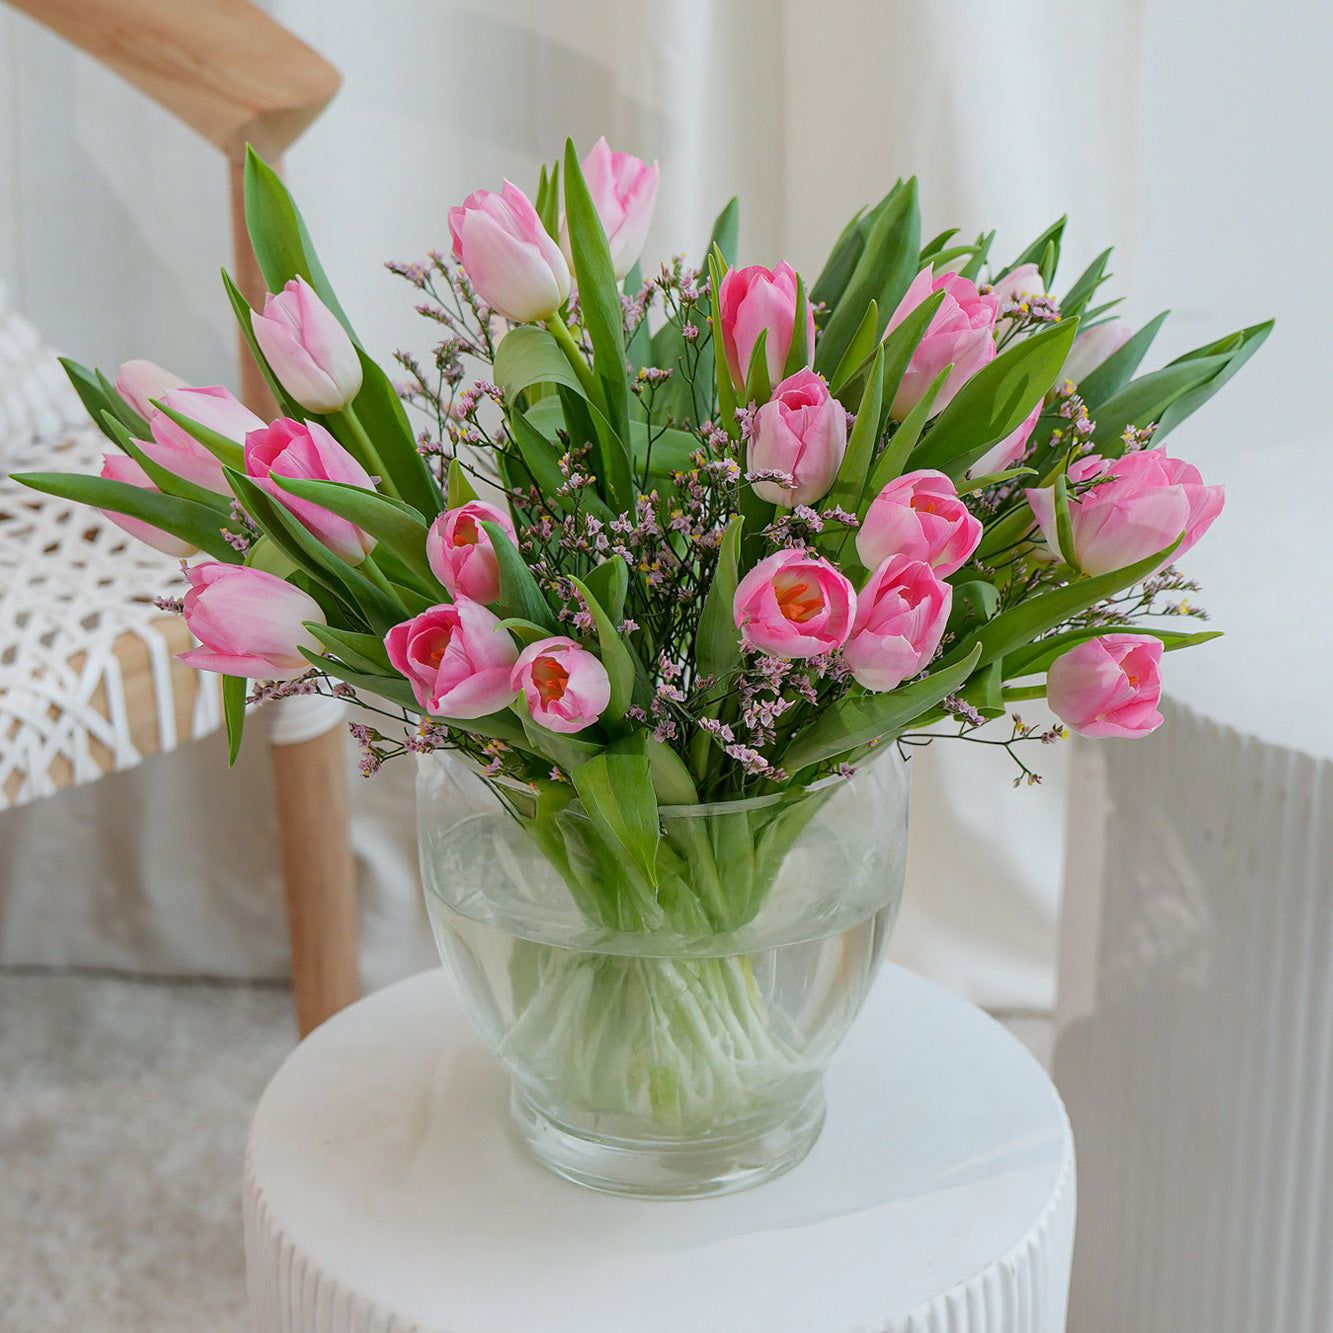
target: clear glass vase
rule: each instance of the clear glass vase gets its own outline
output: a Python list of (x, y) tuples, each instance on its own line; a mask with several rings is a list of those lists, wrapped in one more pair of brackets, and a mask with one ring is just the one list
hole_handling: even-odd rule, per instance
[(427, 906), (436, 941), (475, 1029), (511, 1075), (511, 1114), (534, 1155), (558, 1175), (599, 1190), (648, 1197), (683, 1197), (737, 1191), (782, 1173), (804, 1158), (823, 1125), (823, 1069), (858, 1012), (880, 961), (900, 903), (905, 868), (908, 780), (906, 765), (893, 754), (813, 788), (732, 802), (662, 808), (655, 883), (615, 854), (572, 797), (486, 780), (452, 756), (423, 756), (418, 773), (419, 846)]

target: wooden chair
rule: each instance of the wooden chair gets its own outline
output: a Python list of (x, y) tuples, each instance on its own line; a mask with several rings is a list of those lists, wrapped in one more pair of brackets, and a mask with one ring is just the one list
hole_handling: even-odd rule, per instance
[[(12, 0), (15, 5), (126, 78), (223, 152), (229, 164), (236, 281), (254, 305), (261, 304), (265, 286), (249, 245), (245, 228), (242, 187), (245, 146), (251, 143), (269, 162), (278, 163), (284, 150), (320, 113), (339, 87), (339, 75), (325, 60), (247, 0)], [(340, 725), (310, 738), (307, 724), (274, 728), (272, 750), (298, 1026), (302, 1035), (358, 996), (356, 883), (348, 830), (348, 794)], [(133, 741), (118, 748), (138, 756), (171, 747), (178, 734), (187, 737), (198, 684), (195, 674), (171, 665), (169, 685), (181, 725), (173, 728), (160, 700), (167, 677), (159, 660), (154, 674), (146, 637), (158, 658), (193, 644), (181, 619), (158, 615), (115, 641), (107, 713), (121, 708), (130, 716), (110, 720)], [(123, 765), (125, 754), (97, 738), (80, 748), (81, 764), (56, 755), (41, 776), (48, 789)], [(274, 409), (262, 377), (241, 345), (241, 398), (259, 414), (271, 418)], [(21, 503), (0, 504), (0, 523), (32, 524), (37, 506), (62, 503), (29, 493)], [(23, 756), (4, 755), (5, 736), (0, 733), (0, 777), (21, 785)], [(74, 662), (70, 669), (77, 674), (87, 663)]]

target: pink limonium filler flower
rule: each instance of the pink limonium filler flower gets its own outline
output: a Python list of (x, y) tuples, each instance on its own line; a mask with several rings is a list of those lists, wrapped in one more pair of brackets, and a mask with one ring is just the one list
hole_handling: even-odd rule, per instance
[(791, 478), (790, 487), (772, 479), (753, 482), (755, 492), (764, 500), (790, 508), (812, 504), (830, 491), (848, 446), (846, 410), (831, 394), (823, 378), (807, 367), (776, 385), (773, 397), (759, 408), (754, 417), (747, 448), (747, 464), (750, 472), (778, 471)]
[(270, 368), (287, 393), (309, 412), (326, 413), (344, 409), (356, 396), (362, 386), (362, 368), (359, 355), (342, 324), (303, 277), (297, 276), (285, 284), (281, 293), (266, 295), (263, 312), (250, 312), (254, 336)]
[(996, 356), (994, 333), (1000, 299), (992, 293), (982, 295), (972, 281), (950, 270), (936, 275), (929, 266), (916, 276), (889, 320), (885, 334), (890, 333), (933, 292), (943, 290), (946, 294), (916, 349), (896, 393), (890, 415), (900, 422), (922, 397), (932, 382), (946, 366), (953, 365), (934, 401), (932, 410), (937, 413), (949, 404), (966, 381)]
[(981, 477), (1005, 470), (1017, 464), (1025, 455), (1030, 438), (1043, 409), (1043, 402), (1039, 401), (1020, 425), (1000, 442), (994, 445), (972, 464), (967, 473), (968, 477)]
[(1164, 645), (1152, 636), (1126, 633), (1110, 633), (1087, 640), (1057, 657), (1047, 672), (1047, 700), (1053, 712), (1074, 731), (1086, 737), (1140, 737), (1156, 729), (1164, 721), (1158, 709), (1161, 691), (1160, 663)]
[(509, 706), (516, 694), (509, 680), (518, 652), (514, 639), (489, 609), (463, 596), (454, 603), (434, 606), (390, 630), (384, 642), (392, 665), (408, 680), (420, 705), (434, 715), (465, 720), (485, 716)]
[(1134, 331), (1125, 320), (1111, 319), (1081, 331), (1075, 338), (1061, 371), (1060, 379), (1077, 383), (1089, 373), (1103, 363), (1129, 340)]
[(602, 661), (568, 637), (554, 636), (530, 644), (520, 653), (510, 676), (511, 687), (522, 693), (533, 721), (549, 730), (562, 733), (576, 733), (597, 722), (610, 702), (610, 679)]
[(942, 472), (927, 469), (906, 473), (887, 484), (873, 500), (856, 537), (856, 550), (866, 568), (873, 569), (894, 555), (904, 555), (913, 560), (925, 561), (943, 579), (964, 565), (982, 539), (982, 525), (959, 498), (954, 483)]
[(479, 603), (493, 603), (501, 594), (498, 562), (492, 541), (482, 524), (487, 521), (499, 524), (516, 544), (518, 539), (512, 520), (508, 513), (486, 502), (474, 500), (440, 514), (431, 525), (426, 541), (426, 555), (432, 571), (454, 598), (465, 597)]
[(1039, 267), (1036, 263), (1029, 262), (1016, 266), (993, 284), (991, 291), (1003, 301), (1020, 302), (1031, 298), (1044, 296), (1046, 291)]
[(188, 568), (190, 586), (184, 597), (184, 616), (189, 627), (202, 646), (177, 655), (180, 661), (197, 668), (240, 677), (285, 680), (304, 674), (312, 665), (300, 654), (302, 646), (314, 652), (322, 651), (319, 642), (304, 626), (304, 622), (325, 623), (324, 613), (314, 599), (283, 579), (257, 568), (206, 560)]
[(1069, 480), (1075, 484), (1105, 476), (1069, 500), (1073, 553), (1060, 548), (1053, 488), (1029, 488), (1025, 492), (1049, 549), (1089, 574), (1103, 574), (1132, 565), (1184, 536), (1172, 559), (1179, 558), (1201, 538), (1223, 507), (1224, 487), (1204, 485), (1198, 469), (1155, 448), (1128, 453), (1111, 461), (1092, 454), (1073, 463), (1068, 470)]
[(287, 508), (313, 535), (339, 557), (351, 564), (361, 564), (374, 548), (376, 539), (343, 517), (334, 514), (314, 502), (297, 497), (284, 490), (271, 475), (341, 482), (372, 490), (374, 485), (364, 468), (324, 427), (314, 422), (301, 423), (289, 418), (280, 418), (268, 426), (247, 435), (244, 448), (245, 470), (268, 494)]
[(855, 620), (843, 656), (855, 679), (870, 691), (887, 692), (926, 667), (939, 646), (951, 610), (952, 590), (926, 562), (898, 553), (878, 565), (857, 597)]
[[(209, 490), (225, 495), (230, 495), (220, 461), (185, 429), (160, 410), (150, 406), (149, 418), (151, 439), (138, 443), (149, 457), (177, 475)], [(267, 423), (247, 408), (223, 385), (172, 388), (156, 396), (166, 407), (241, 446), (250, 431), (263, 429)]]
[[(130, 535), (169, 556), (184, 557), (193, 554), (197, 548), (172, 534), (145, 521), (111, 510), (103, 509), (103, 515)], [(138, 462), (126, 455), (109, 454), (104, 456), (100, 475), (105, 479), (127, 483), (157, 493), (158, 489)]]
[[(756, 265), (741, 269), (729, 269), (722, 279), (719, 295), (723, 345), (733, 384), (743, 390), (755, 344), (761, 332), (766, 329), (765, 357), (770, 385), (781, 380), (793, 337), (796, 305), (796, 272), (785, 260), (772, 269)], [(807, 357), (813, 357), (815, 338), (814, 316), (807, 303)]]
[(461, 204), (448, 210), (453, 255), (462, 265), (481, 298), (507, 318), (522, 323), (545, 319), (556, 313), (570, 294), (571, 279), (568, 265), (556, 242), (548, 235), (530, 199), (507, 179), (499, 192), (478, 189)]
[[(656, 203), (659, 173), (657, 161), (650, 165), (623, 150), (614, 152), (602, 136), (582, 161), (582, 170), (591, 198), (607, 237), (615, 276), (619, 280), (626, 276), (640, 257)], [(566, 221), (561, 219), (561, 249), (571, 268), (573, 262)]]
[(856, 593), (847, 578), (825, 559), (791, 547), (760, 560), (739, 583), (733, 602), (734, 620), (746, 642), (765, 653), (789, 660), (828, 654), (846, 643), (856, 611)]
[(121, 365), (114, 381), (116, 390), (145, 420), (149, 420), (153, 411), (152, 400), (159, 400), (167, 390), (186, 386), (187, 381), (149, 360), (143, 359), (132, 359)]

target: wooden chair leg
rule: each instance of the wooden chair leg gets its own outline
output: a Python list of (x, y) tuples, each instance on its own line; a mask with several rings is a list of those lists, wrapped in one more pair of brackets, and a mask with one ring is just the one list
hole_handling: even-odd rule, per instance
[(341, 725), (320, 735), (288, 744), (274, 743), (271, 748), (281, 845), (297, 1024), (302, 1036), (361, 995), (358, 955), (358, 920), (355, 869), (349, 834), (349, 799)]

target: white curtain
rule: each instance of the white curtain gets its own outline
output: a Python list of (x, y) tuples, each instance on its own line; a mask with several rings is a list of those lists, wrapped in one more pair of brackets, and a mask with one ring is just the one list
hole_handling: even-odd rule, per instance
[[(1002, 0), (890, 0), (572, 0), (556, 5), (529, 0), (277, 0), (268, 7), (344, 72), (344, 90), (288, 157), (288, 176), (342, 300), (374, 353), (427, 344), (408, 288), (379, 265), (447, 246), (446, 207), (506, 175), (528, 186), (570, 133), (585, 147), (597, 134), (662, 164), (662, 192), (646, 255), (699, 254), (713, 216), (733, 191), (742, 197), (741, 258), (816, 271), (845, 218), (905, 173), (920, 176), (925, 230), (997, 228), (996, 255), (1010, 256), (1064, 210), (1070, 213), (1062, 275), (1066, 283), (1105, 244), (1118, 243), (1113, 285), (1133, 320), (1176, 305), (1173, 351), (1271, 312), (1279, 303), (1265, 249), (1268, 203), (1297, 189), (1311, 208), (1327, 203), (1326, 173), (1297, 170), (1301, 143), (1280, 132), (1285, 82), (1320, 69), (1319, 41), (1288, 42), (1280, 15), (1217, 0), (1204, 26), (1187, 0)], [(61, 350), (110, 367), (129, 354), (148, 355), (202, 382), (233, 377), (231, 333), (215, 274), (229, 256), (223, 165), (202, 142), (25, 18), (0, 15), (0, 141), (8, 154), (0, 203), (0, 280)], [(899, 958), (987, 1004), (1049, 1008), (1063, 836), (1063, 757), (1058, 746), (1033, 755), (1045, 784), (1012, 790), (1007, 756), (987, 746), (937, 745), (917, 756), (909, 890), (895, 945)], [(410, 775), (403, 768), (358, 791), (373, 981), (422, 956), (410, 866)], [(200, 907), (197, 882), (182, 875), (159, 896), (222, 925), (169, 963), (212, 971), (273, 971), (282, 955), (274, 876), (237, 866), (237, 888)], [(77, 793), (78, 829), (58, 801), (9, 819), (0, 836), (76, 843), (89, 878), (118, 894), (177, 873), (168, 847), (121, 849), (91, 793)], [(179, 756), (142, 775), (141, 809), (188, 770), (196, 795), (182, 840), (207, 839), (225, 879), (230, 820), (210, 818), (228, 776)], [(97, 911), (75, 909), (62, 958), (166, 967), (152, 940), (106, 943), (115, 909), (103, 901)], [(34, 886), (0, 869), (1, 958), (33, 961), (56, 946), (27, 928)], [(1207, 428), (1256, 427), (1277, 359), (1266, 352), (1267, 368)], [(61, 886), (41, 889), (76, 904), (90, 895), (72, 857)], [(1290, 235), (1273, 245), (1286, 272), (1312, 253)], [(245, 797), (263, 815), (266, 773), (256, 764)], [(1323, 11), (1297, 5), (1305, 25), (1328, 37)], [(270, 820), (255, 817), (256, 837), (272, 848)], [(1298, 324), (1313, 317), (1283, 294)], [(132, 850), (121, 874), (108, 864)]]

